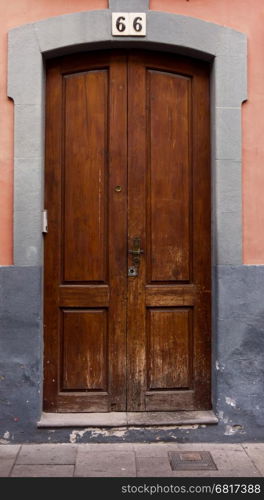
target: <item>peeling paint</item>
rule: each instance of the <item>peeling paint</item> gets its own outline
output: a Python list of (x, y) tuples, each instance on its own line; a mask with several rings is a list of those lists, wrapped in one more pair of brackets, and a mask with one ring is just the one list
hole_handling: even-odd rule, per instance
[(226, 425), (224, 434), (227, 436), (231, 436), (238, 433), (245, 433), (243, 429), (243, 426), (239, 425)]
[(216, 370), (222, 372), (225, 370), (225, 365), (217, 360), (216, 359), (215, 367), (216, 365)]
[(0, 444), (8, 444), (10, 443), (10, 439), (11, 435), (9, 431), (7, 431), (3, 434), (3, 438), (1, 439), (0, 440)]
[(101, 436), (110, 437), (119, 437), (124, 438), (128, 431), (128, 428), (124, 427), (121, 428), (105, 429), (96, 428), (98, 429), (92, 429), (91, 432), (91, 436), (94, 437)]
[(84, 434), (89, 431), (89, 429), (86, 429), (82, 430), (73, 430), (70, 435), (69, 438), (70, 443), (76, 443), (77, 439), (77, 437), (83, 438)]
[(227, 404), (233, 407), (236, 407), (236, 401), (233, 399), (229, 397), (225, 397), (226, 404)]
[(85, 434), (89, 432), (91, 433), (91, 438), (94, 438), (102, 436), (107, 437), (118, 437), (116, 438), (124, 437), (128, 431), (128, 429), (127, 428), (111, 429), (90, 428), (86, 428), (82, 430), (73, 430), (70, 435), (69, 440), (72, 443), (76, 443), (78, 438), (82, 439)]
[[(85, 434), (89, 433), (91, 440), (96, 439), (101, 437), (110, 438), (122, 438), (123, 441), (125, 441), (130, 431), (139, 431), (139, 428), (130, 426), (131, 427), (109, 428), (93, 428), (91, 427), (80, 430), (81, 429), (76, 429), (71, 432), (69, 436), (69, 442), (73, 444), (83, 439)], [(178, 439), (173, 433), (175, 430), (179, 430), (187, 433), (188, 435), (190, 430), (196, 430), (200, 428), (200, 427), (204, 428), (208, 427), (205, 425), (194, 424), (192, 425), (179, 425), (156, 427), (158, 426), (145, 426), (140, 428), (140, 430), (151, 431), (161, 431), (159, 432), (169, 431), (171, 440)], [(161, 441), (162, 438), (159, 435), (155, 437), (155, 441)]]

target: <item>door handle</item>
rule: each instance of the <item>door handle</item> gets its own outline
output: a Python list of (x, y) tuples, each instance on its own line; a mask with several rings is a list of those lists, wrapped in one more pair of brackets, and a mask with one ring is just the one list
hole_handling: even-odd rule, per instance
[(140, 262), (140, 257), (144, 252), (144, 250), (140, 248), (141, 246), (141, 240), (139, 237), (135, 237), (133, 240), (133, 245), (132, 249), (130, 249), (129, 248), (128, 253), (132, 255), (132, 259), (133, 265), (137, 266)]

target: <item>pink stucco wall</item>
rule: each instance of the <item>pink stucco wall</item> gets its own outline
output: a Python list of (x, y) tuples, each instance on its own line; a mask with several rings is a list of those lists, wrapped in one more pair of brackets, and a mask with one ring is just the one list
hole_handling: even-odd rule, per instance
[[(263, 194), (264, 184), (264, 62), (263, 54), (264, 46), (264, 0), (193, 0), (150, 0), (150, 8), (195, 17), (234, 28), (247, 34), (249, 43), (248, 102), (243, 105), (243, 245), (244, 264), (264, 264), (264, 198)], [(23, 24), (58, 15), (80, 11), (107, 8), (108, 0), (14, 0), (10, 1), (0, 0), (0, 229), (0, 265), (7, 265), (12, 264), (12, 255), (13, 157), (13, 103), (6, 97), (7, 69), (7, 32), (12, 28)]]

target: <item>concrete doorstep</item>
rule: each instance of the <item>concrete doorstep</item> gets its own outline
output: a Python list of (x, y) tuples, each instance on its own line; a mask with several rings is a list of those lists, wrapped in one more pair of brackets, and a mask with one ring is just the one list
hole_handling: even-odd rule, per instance
[[(243, 443), (239, 444), (203, 443), (188, 444), (172, 443), (152, 443), (146, 444), (132, 443), (94, 444), (42, 444), (0, 445), (0, 477), (7, 477), (264, 477), (264, 443)], [(209, 451), (217, 470), (172, 470), (170, 462), (171, 452), (180, 452), (178, 456), (193, 464), (199, 460), (199, 452)]]
[(200, 425), (207, 424), (218, 424), (218, 419), (212, 410), (206, 411), (192, 411), (158, 412), (117, 412), (95, 413), (49, 413), (43, 412), (38, 423), (38, 428), (72, 427), (99, 427), (142, 426), (155, 426), (199, 424)]

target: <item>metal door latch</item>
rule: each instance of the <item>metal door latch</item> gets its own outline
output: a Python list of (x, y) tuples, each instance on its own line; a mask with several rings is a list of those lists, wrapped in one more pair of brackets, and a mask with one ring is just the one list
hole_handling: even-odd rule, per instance
[(128, 253), (132, 255), (132, 261), (134, 266), (137, 266), (140, 262), (140, 255), (144, 253), (143, 249), (140, 248), (141, 244), (141, 240), (139, 237), (135, 237), (133, 240), (133, 248), (130, 250), (128, 250)]
[(128, 250), (128, 253), (132, 255), (132, 264), (133, 265), (128, 268), (128, 276), (137, 276), (138, 274), (138, 269), (140, 262), (140, 256), (144, 253), (143, 249), (139, 248), (141, 247), (141, 240), (138, 236), (133, 239), (133, 245), (132, 249)]

